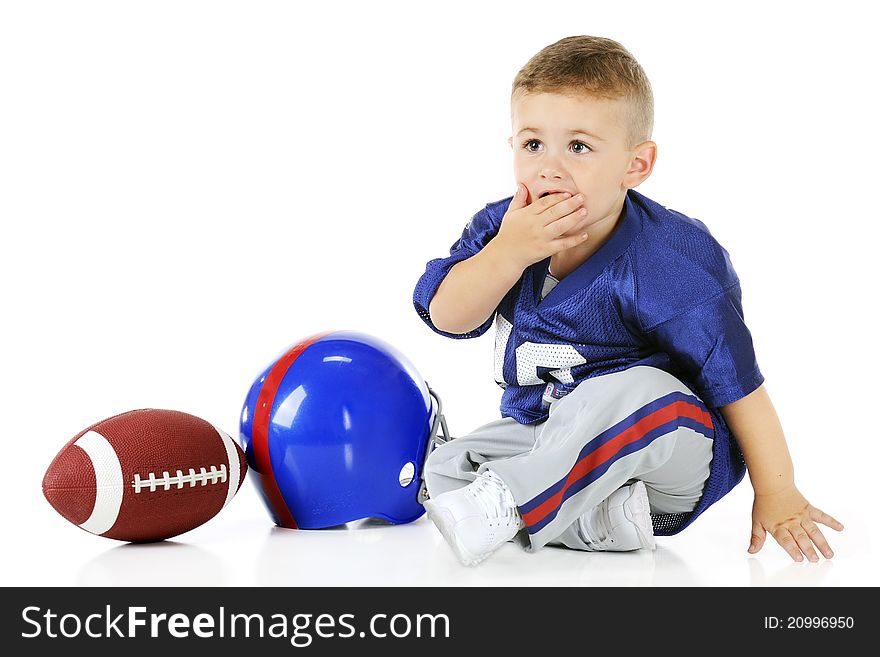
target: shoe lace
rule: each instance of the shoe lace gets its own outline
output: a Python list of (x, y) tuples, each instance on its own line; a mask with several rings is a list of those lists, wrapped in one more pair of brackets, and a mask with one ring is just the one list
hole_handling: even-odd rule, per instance
[(609, 537), (610, 533), (610, 519), (608, 513), (608, 501), (607, 498), (580, 518), (580, 525), (582, 532), (582, 537), (587, 543), (600, 544), (604, 544)]
[(486, 517), (500, 520), (505, 524), (516, 524), (521, 522), (515, 501), (510, 490), (499, 477), (490, 471), (483, 473), (476, 473), (475, 485), (472, 489), (474, 497)]

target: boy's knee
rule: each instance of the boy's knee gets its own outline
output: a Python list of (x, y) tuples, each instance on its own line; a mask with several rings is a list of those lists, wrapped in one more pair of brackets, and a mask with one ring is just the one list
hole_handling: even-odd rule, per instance
[(448, 444), (442, 444), (435, 447), (427, 457), (425, 461), (424, 468), (425, 475), (426, 477), (435, 471), (439, 463), (441, 463), (445, 460), (444, 449)]
[(460, 452), (459, 445), (453, 445), (449, 442), (436, 446), (426, 458), (423, 469), (426, 481), (430, 491), (431, 481), (439, 476), (447, 475), (451, 464), (450, 461), (454, 461)]
[(423, 469), (423, 475), (428, 493), (431, 498), (466, 485), (473, 479), (466, 477), (458, 460), (462, 458), (461, 451), (446, 443), (436, 447), (427, 457)]

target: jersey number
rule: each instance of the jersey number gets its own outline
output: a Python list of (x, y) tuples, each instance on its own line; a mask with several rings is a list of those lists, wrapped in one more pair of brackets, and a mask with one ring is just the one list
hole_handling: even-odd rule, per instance
[[(525, 342), (516, 348), (515, 357), (517, 384), (521, 386), (542, 384), (546, 382), (538, 377), (538, 368), (551, 369), (549, 375), (563, 383), (574, 383), (570, 368), (587, 363), (586, 359), (571, 345), (563, 344), (546, 344)], [(502, 385), (510, 383), (504, 380), (503, 369), (507, 346), (513, 325), (499, 313), (496, 317), (495, 380)]]

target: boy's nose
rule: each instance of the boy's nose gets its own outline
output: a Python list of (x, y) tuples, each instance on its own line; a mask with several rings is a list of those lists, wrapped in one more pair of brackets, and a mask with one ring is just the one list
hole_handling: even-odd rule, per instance
[(561, 179), (565, 177), (565, 174), (561, 165), (558, 159), (549, 154), (542, 158), (540, 165), (540, 175), (542, 179)]
[(544, 166), (541, 170), (540, 175), (542, 179), (561, 179), (565, 177), (560, 167)]

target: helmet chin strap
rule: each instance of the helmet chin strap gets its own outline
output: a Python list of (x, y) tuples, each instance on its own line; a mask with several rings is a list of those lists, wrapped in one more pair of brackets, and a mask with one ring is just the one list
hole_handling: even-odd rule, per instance
[(436, 403), (434, 409), (430, 435), (427, 444), (424, 457), (421, 464), (420, 473), (421, 485), (419, 490), (417, 500), (421, 505), (429, 498), (424, 475), (424, 466), (427, 459), (436, 446), (444, 444), (453, 439), (449, 434), (446, 422), (445, 417), (442, 413), (442, 403), (438, 394), (426, 383), (429, 393)]

